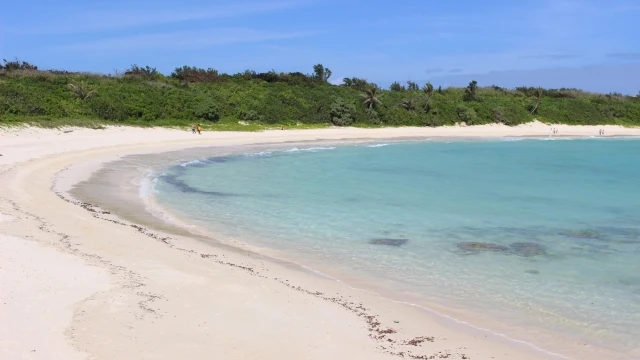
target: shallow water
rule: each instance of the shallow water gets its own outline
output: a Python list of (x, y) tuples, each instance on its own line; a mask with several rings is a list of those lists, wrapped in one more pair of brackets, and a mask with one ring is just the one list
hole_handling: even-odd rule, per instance
[(251, 153), (194, 160), (166, 169), (155, 185), (155, 199), (164, 208), (173, 209), (227, 239), (239, 239), (255, 245), (284, 252), (301, 263), (330, 268), (351, 278), (361, 277), (399, 298), (405, 297), (467, 310), (499, 321), (514, 329), (538, 328), (585, 343), (626, 351), (637, 349), (640, 332), (640, 140), (628, 139), (584, 139), (562, 140), (521, 139), (441, 142), (412, 142), (331, 146), (300, 146), (284, 151)]

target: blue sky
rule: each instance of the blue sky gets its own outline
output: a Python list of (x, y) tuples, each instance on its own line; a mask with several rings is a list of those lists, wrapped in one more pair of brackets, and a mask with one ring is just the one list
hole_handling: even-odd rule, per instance
[(0, 57), (9, 58), (17, 57), (45, 68), (111, 73), (124, 70), (132, 64), (156, 66), (163, 74), (185, 64), (235, 73), (246, 69), (311, 72), (312, 64), (321, 63), (333, 70), (333, 81), (352, 76), (365, 78), (384, 86), (395, 80), (431, 81), (438, 85), (464, 85), (474, 78), (482, 85), (494, 84), (510, 87), (521, 85), (556, 87), (579, 87), (594, 91), (637, 94), (640, 89), (640, 0), (539, 0), (535, 1), (507, 0), (392, 1), (370, 0), (302, 0), (224, 1), (184, 0), (180, 2), (163, 0), (60, 1), (32, 0), (27, 4), (15, 1), (4, 4), (0, 16)]

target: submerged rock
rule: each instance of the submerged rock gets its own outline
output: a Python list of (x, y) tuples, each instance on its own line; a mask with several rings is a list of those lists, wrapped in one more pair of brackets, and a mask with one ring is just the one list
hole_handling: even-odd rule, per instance
[(167, 183), (173, 186), (178, 190), (185, 193), (193, 193), (197, 194), (208, 195), (218, 197), (223, 197), (236, 196), (235, 194), (206, 190), (201, 190), (191, 186), (181, 179), (176, 175), (169, 174), (162, 176), (162, 180)]
[(393, 246), (398, 247), (404, 244), (408, 241), (408, 239), (388, 238), (375, 238), (377, 239), (372, 239), (368, 242), (371, 244), (378, 245), (382, 245)]
[(544, 246), (536, 243), (528, 242), (517, 242), (510, 244), (510, 248), (513, 253), (520, 256), (527, 257), (542, 255), (547, 255), (546, 249)]
[(629, 277), (625, 278), (622, 278), (618, 280), (619, 283), (628, 286), (639, 286), (640, 284), (640, 277)]
[(578, 231), (572, 231), (561, 233), (564, 235), (568, 237), (586, 239), (597, 239), (601, 237), (601, 234), (594, 230), (582, 230)]
[(509, 248), (503, 245), (493, 243), (475, 242), (463, 242), (457, 244), (457, 247), (462, 250), (469, 251), (492, 251), (496, 252), (507, 251)]

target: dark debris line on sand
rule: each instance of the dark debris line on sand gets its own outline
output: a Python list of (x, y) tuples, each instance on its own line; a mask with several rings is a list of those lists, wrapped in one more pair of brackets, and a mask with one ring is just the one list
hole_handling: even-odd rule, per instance
[[(11, 205), (14, 211), (22, 215), (18, 219), (31, 219), (35, 221), (39, 224), (37, 227), (41, 232), (55, 235), (58, 238), (60, 246), (68, 253), (79, 257), (100, 266), (105, 269), (116, 278), (122, 288), (132, 289), (132, 290), (144, 287), (144, 278), (140, 275), (122, 266), (114, 264), (98, 255), (86, 253), (80, 251), (71, 243), (69, 235), (53, 230), (52, 226), (41, 217), (23, 210), (13, 201), (3, 197), (1, 200)], [(137, 295), (143, 298), (138, 304), (140, 308), (145, 313), (159, 317), (155, 310), (149, 307), (150, 304), (162, 298), (161, 295), (143, 292), (136, 292)], [(145, 315), (133, 314), (139, 319), (143, 319)], [(24, 236), (27, 238), (33, 238), (30, 236)]]
[[(301, 292), (335, 304), (363, 319), (369, 332), (369, 337), (377, 343), (377, 348), (383, 352), (397, 357), (422, 360), (431, 359), (471, 359), (468, 355), (461, 353), (454, 353), (447, 351), (440, 351), (430, 354), (417, 354), (407, 350), (401, 351), (400, 346), (420, 347), (424, 352), (429, 350), (423, 348), (423, 343), (436, 341), (433, 336), (423, 336), (403, 341), (391, 338), (397, 337), (395, 328), (383, 327), (377, 316), (369, 313), (369, 309), (365, 308), (362, 303), (357, 304), (347, 300), (340, 296), (334, 296), (326, 295), (321, 292), (308, 290), (302, 287), (290, 284), (288, 280), (265, 276), (251, 267), (218, 259), (218, 255), (201, 253), (176, 246), (170, 237), (161, 236), (145, 228), (135, 224), (129, 224), (117, 219), (106, 218), (105, 215), (111, 215), (108, 211), (103, 211), (91, 204), (70, 199), (55, 191), (53, 192), (64, 201), (77, 205), (90, 212), (92, 216), (98, 219), (111, 222), (122, 226), (129, 227), (174, 249), (198, 255), (203, 259), (210, 259), (216, 263), (246, 271), (249, 275), (267, 279), (273, 280), (293, 290)], [(147, 298), (140, 302), (140, 306), (145, 312), (156, 313), (147, 305), (155, 301), (163, 298), (159, 295), (138, 292), (138, 294)], [(373, 239), (381, 240), (380, 244), (394, 246), (400, 246), (408, 241), (405, 239)], [(141, 282), (136, 286), (145, 286)]]

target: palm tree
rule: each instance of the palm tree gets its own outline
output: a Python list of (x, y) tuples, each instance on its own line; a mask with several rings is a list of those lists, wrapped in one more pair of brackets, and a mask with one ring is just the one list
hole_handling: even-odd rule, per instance
[(542, 98), (543, 92), (542, 88), (540, 87), (539, 87), (535, 90), (534, 95), (533, 95), (536, 101), (535, 105), (532, 109), (530, 114), (534, 114), (537, 110), (540, 104)]
[(426, 96), (426, 100), (424, 104), (424, 110), (428, 113), (430, 110), (430, 100), (433, 95), (434, 91), (434, 89), (433, 85), (429, 82), (428, 82), (423, 86), (422, 90)]
[(82, 100), (86, 99), (90, 97), (96, 93), (96, 90), (92, 89), (90, 89), (88, 85), (84, 83), (80, 83), (76, 85), (71, 83), (70, 82), (67, 86), (71, 91), (73, 95), (77, 97)]
[(379, 94), (379, 89), (376, 85), (372, 85), (364, 90), (366, 92), (360, 96), (362, 96), (364, 105), (368, 108), (371, 109), (375, 108), (377, 105), (381, 103), (379, 99), (380, 95)]
[(412, 112), (415, 110), (417, 103), (415, 99), (411, 98), (403, 100), (400, 104), (400, 106), (411, 112)]
[(433, 94), (434, 90), (434, 89), (433, 85), (429, 82), (427, 82), (423, 87), (422, 89), (425, 94), (426, 95), (429, 100)]

